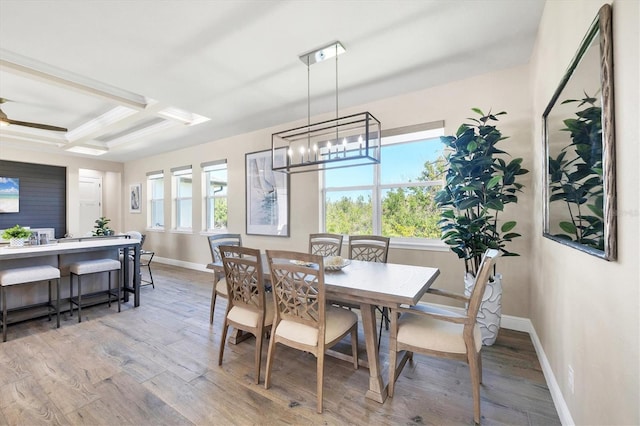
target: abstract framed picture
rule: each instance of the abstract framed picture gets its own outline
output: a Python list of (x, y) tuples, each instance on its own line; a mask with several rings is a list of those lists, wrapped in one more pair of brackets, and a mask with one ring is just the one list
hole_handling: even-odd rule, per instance
[(129, 213), (141, 213), (141, 183), (138, 183), (130, 185), (129, 197), (130, 195), (130, 204)]
[(245, 154), (246, 199), (246, 234), (251, 235), (263, 235), (285, 237), (289, 237), (289, 175), (281, 172), (274, 172), (272, 168), (274, 161), (277, 166), (286, 163), (286, 149), (276, 150), (273, 160), (271, 150)]
[(15, 213), (19, 212), (19, 178), (0, 177), (0, 213)]

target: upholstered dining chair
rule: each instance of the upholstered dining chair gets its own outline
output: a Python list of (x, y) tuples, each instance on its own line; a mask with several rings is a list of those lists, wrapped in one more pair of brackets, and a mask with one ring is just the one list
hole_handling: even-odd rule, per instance
[(315, 233), (309, 235), (309, 253), (311, 254), (323, 256), (340, 256), (342, 248), (343, 235), (339, 234), (323, 233)]
[[(371, 235), (349, 235), (349, 248), (348, 246), (349, 259), (382, 263), (386, 263), (387, 261), (390, 238), (381, 236)], [(388, 331), (389, 326), (389, 319), (387, 307), (375, 307), (381, 313), (381, 317), (378, 342), (378, 348), (379, 350), (381, 339), (382, 329), (383, 323)]]
[(220, 245), (219, 249), (224, 267), (228, 299), (227, 307), (222, 332), (219, 353), (218, 365), (222, 364), (227, 333), (229, 326), (251, 333), (256, 337), (255, 360), (255, 374), (254, 380), (257, 385), (260, 379), (261, 356), (263, 339), (265, 334), (272, 326), (274, 315), (274, 305), (270, 292), (269, 297), (265, 297), (265, 289), (263, 277), (263, 270), (260, 250), (237, 246), (228, 246)]
[[(222, 260), (219, 248), (220, 245), (236, 246), (242, 246), (241, 234), (216, 234), (208, 236), (208, 241), (212, 259), (212, 263), (222, 265)], [(210, 309), (210, 324), (213, 323), (215, 303), (217, 296), (227, 299), (227, 288), (226, 281), (224, 277), (224, 272), (214, 271), (212, 294)]]
[(325, 299), (324, 266), (322, 256), (294, 252), (267, 250), (266, 252), (271, 274), (271, 281), (275, 306), (275, 313), (268, 353), (265, 377), (265, 388), (269, 389), (271, 382), (271, 375), (275, 354), (276, 344), (280, 343), (293, 348), (313, 354), (316, 358), (317, 382), (317, 413), (323, 413), (323, 383), (325, 351), (343, 339), (347, 334), (351, 334), (352, 355), (354, 368), (358, 369), (357, 315), (351, 311), (327, 305)]
[[(419, 353), (431, 356), (457, 359), (466, 361), (469, 365), (474, 406), (474, 422), (480, 424), (480, 385), (482, 378), (481, 350), (482, 346), (481, 332), (476, 322), (476, 318), (492, 266), (499, 254), (498, 250), (489, 249), (485, 253), (470, 297), (430, 288), (430, 293), (450, 298), (467, 303), (466, 315), (460, 315), (450, 311), (421, 304), (415, 307), (406, 308), (402, 307), (390, 310), (391, 326), (390, 338), (389, 381), (388, 396), (393, 397), (396, 381), (408, 357), (404, 356), (397, 366), (397, 352), (407, 350), (410, 354)], [(397, 313), (401, 314), (399, 319)]]

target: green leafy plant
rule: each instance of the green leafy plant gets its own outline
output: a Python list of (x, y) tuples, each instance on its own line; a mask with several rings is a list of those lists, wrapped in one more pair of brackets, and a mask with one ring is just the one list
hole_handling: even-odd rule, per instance
[(107, 225), (110, 221), (111, 220), (105, 217), (100, 217), (99, 219), (95, 220), (96, 225), (94, 226), (95, 230), (93, 232), (93, 236), (100, 236), (113, 235), (114, 231), (107, 226)]
[(2, 237), (5, 239), (19, 238), (26, 239), (30, 237), (32, 233), (32, 231), (21, 226), (16, 224), (15, 226), (7, 229), (3, 232)]
[(587, 107), (576, 112), (577, 118), (569, 118), (562, 121), (566, 127), (560, 130), (570, 132), (570, 143), (554, 158), (549, 155), (548, 166), (550, 195), (549, 202), (562, 202), (566, 204), (570, 221), (562, 219), (557, 223), (562, 232), (553, 236), (575, 242), (604, 251), (604, 221), (603, 206), (604, 194), (602, 160), (602, 109), (596, 105), (597, 99), (586, 94), (583, 99), (569, 99), (562, 102), (564, 104), (579, 102), (578, 108)]
[(497, 155), (508, 154), (495, 145), (506, 138), (491, 122), (499, 121), (497, 117), (506, 114), (506, 112), (484, 114), (479, 108), (471, 109), (480, 115), (479, 119), (469, 118), (472, 123), (462, 124), (454, 136), (444, 136), (440, 139), (446, 146), (445, 158), (448, 166), (444, 188), (436, 195), (436, 201), (441, 210), (441, 218), (438, 223), (442, 232), (442, 239), (465, 263), (465, 271), (476, 276), (484, 253), (488, 248), (500, 250), (504, 256), (519, 256), (505, 248), (506, 243), (521, 235), (512, 231), (516, 226), (516, 221), (505, 222), (498, 229), (498, 216), (506, 204), (518, 202), (517, 194), (524, 186), (516, 181), (518, 176), (525, 174), (529, 171), (521, 167), (522, 158), (516, 158), (507, 163), (504, 159)]

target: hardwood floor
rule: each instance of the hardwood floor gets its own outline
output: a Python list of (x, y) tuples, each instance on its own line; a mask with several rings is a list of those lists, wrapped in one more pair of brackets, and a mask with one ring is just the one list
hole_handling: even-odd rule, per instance
[[(105, 304), (83, 309), (83, 323), (65, 313), (58, 330), (44, 318), (8, 326), (8, 342), (0, 344), (0, 425), (72, 424), (106, 425), (313, 424), (469, 424), (473, 422), (473, 406), (469, 373), (465, 363), (416, 355), (398, 378), (395, 397), (380, 405), (363, 397), (368, 385), (368, 369), (354, 370), (349, 362), (326, 357), (324, 414), (315, 413), (315, 357), (278, 345), (274, 367), (272, 388), (264, 390), (264, 367), (260, 385), (253, 384), (254, 348), (255, 340), (251, 338), (237, 345), (227, 344), (223, 366), (217, 365), (221, 323), (226, 301), (218, 299), (214, 324), (209, 324), (211, 274), (154, 263), (153, 270), (156, 288), (143, 287), (141, 307), (134, 309), (132, 301), (122, 306), (122, 312)], [(502, 330), (495, 346), (483, 348), (482, 424), (548, 425), (560, 423), (528, 333)], [(383, 330), (382, 348), (383, 362), (387, 359), (386, 334)], [(361, 336), (361, 357), (364, 358), (364, 340)], [(266, 343), (262, 359), (266, 363)]]

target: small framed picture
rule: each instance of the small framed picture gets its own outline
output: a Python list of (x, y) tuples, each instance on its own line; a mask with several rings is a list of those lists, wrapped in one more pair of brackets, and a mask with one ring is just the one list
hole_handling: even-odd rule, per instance
[(130, 194), (129, 192), (130, 200), (130, 204), (129, 213), (141, 213), (141, 183), (137, 183), (130, 185)]

